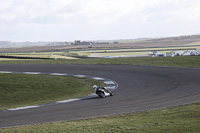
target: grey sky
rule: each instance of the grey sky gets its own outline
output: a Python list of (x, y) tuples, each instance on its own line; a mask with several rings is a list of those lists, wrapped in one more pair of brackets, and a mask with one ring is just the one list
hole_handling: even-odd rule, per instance
[(71, 41), (77, 39), (85, 40), (112, 39), (130, 39), (146, 37), (158, 37), (171, 36), (195, 34), (200, 33), (200, 0), (0, 0), (0, 40), (17, 41)]

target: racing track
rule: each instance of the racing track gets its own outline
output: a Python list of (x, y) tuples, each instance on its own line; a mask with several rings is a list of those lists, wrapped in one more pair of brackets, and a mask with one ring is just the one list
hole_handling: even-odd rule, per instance
[(0, 71), (27, 72), (59, 73), (86, 75), (97, 77), (107, 78), (113, 80), (117, 82), (119, 86), (115, 93), (114, 97), (100, 98), (92, 98), (83, 100), (60, 104), (53, 104), (36, 108), (13, 111), (0, 111), (0, 128), (13, 126), (17, 126), (38, 123), (72, 120), (91, 117), (114, 114), (133, 112), (144, 110), (147, 110), (191, 103), (198, 102), (200, 101), (200, 69), (181, 68), (169, 67), (152, 67), (142, 66), (120, 65), (0, 65)]

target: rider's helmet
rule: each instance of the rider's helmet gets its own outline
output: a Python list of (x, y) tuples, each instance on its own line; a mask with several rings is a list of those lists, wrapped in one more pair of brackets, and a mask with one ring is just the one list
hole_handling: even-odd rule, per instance
[(95, 86), (94, 84), (93, 89), (97, 88), (96, 84)]

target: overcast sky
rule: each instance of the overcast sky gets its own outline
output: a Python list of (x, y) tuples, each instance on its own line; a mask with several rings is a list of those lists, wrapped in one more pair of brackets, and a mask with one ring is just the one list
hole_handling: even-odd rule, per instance
[(196, 34), (200, 34), (200, 0), (0, 0), (0, 40), (9, 41), (72, 41), (77, 39), (81, 40), (120, 39), (130, 39), (146, 37), (159, 37), (172, 36)]

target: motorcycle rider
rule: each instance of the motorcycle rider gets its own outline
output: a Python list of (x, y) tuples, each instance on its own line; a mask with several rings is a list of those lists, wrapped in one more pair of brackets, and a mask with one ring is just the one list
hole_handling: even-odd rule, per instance
[(106, 91), (104, 92), (110, 93), (110, 91), (105, 88), (107, 87), (103, 87), (99, 86), (99, 87), (96, 85), (94, 85), (93, 88), (96, 94), (96, 91), (98, 91), (98, 89), (104, 89)]

